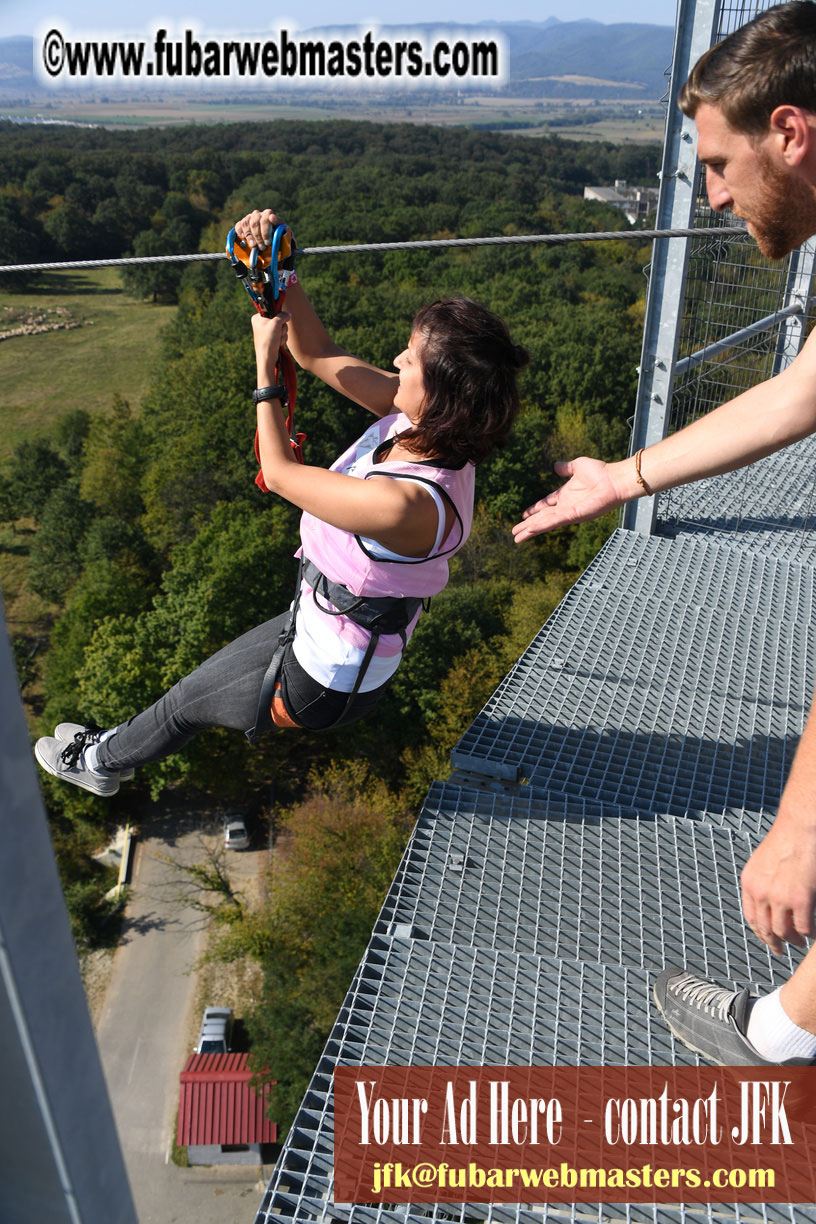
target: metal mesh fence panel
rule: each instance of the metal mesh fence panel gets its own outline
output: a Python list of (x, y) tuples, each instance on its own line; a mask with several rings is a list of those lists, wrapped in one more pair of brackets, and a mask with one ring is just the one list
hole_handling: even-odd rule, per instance
[[(781, 261), (772, 261), (763, 256), (748, 231), (743, 235), (708, 236), (690, 240), (688, 277), (678, 338), (678, 362), (669, 416), (668, 433), (676, 432), (722, 403), (772, 376), (796, 354), (786, 341), (784, 318), (707, 356), (705, 351), (764, 319), (790, 310), (794, 293), (799, 295), (805, 312), (794, 315), (798, 331), (806, 333), (812, 324), (816, 302), (809, 300), (812, 256), (805, 272), (806, 284), (795, 285), (798, 252)], [(717, 38), (723, 38), (771, 5), (761, 4), (722, 4)], [(701, 176), (694, 222), (694, 227), (731, 226), (736, 222), (731, 212), (715, 213), (707, 201), (704, 170)], [(682, 499), (667, 493), (658, 498), (657, 530), (665, 533), (692, 516), (685, 513)], [(747, 468), (736, 479), (742, 494), (739, 500), (750, 499), (752, 468)], [(740, 530), (739, 513), (719, 530)]]

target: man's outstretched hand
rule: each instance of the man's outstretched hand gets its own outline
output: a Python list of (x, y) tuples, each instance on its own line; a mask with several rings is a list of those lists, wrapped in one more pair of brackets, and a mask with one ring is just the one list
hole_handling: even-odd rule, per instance
[(611, 470), (618, 467), (593, 458), (581, 457), (572, 461), (558, 462), (554, 465), (557, 476), (570, 477), (565, 484), (524, 511), (523, 520), (512, 529), (516, 544), (520, 543), (538, 534), (560, 527), (593, 519), (619, 506), (636, 492), (625, 494), (616, 486)]

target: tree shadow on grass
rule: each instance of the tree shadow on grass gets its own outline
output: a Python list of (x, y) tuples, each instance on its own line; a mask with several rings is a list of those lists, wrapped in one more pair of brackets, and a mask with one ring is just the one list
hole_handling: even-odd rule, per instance
[(99, 284), (92, 277), (103, 269), (89, 269), (69, 272), (35, 274), (35, 279), (21, 279), (19, 285), (4, 284), (3, 288), (21, 297), (52, 299), (61, 296), (125, 296), (125, 289), (121, 283)]
[(4, 540), (0, 537), (0, 552), (14, 556), (27, 556), (30, 552), (30, 541), (22, 539), (14, 540), (13, 538)]

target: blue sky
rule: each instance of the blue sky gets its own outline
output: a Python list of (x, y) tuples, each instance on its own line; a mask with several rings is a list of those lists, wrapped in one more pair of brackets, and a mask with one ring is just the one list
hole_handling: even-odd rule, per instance
[[(384, 0), (348, 0), (341, 6), (334, 0), (283, 0), (277, 5), (269, 5), (269, 27), (287, 24), (290, 29), (327, 25), (368, 23), (396, 25), (419, 22), (518, 20), (542, 21), (551, 16), (563, 20), (592, 19), (604, 22), (640, 22), (670, 25), (674, 23), (676, 0), (619, 0), (613, 11), (604, 0), (508, 0), (498, 4), (493, 0), (419, 0), (398, 4)], [(243, 34), (263, 33), (264, 25), (257, 22), (262, 6), (248, 5), (239, 13), (223, 0), (146, 0), (138, 15), (133, 4), (114, 0), (18, 0), (0, 0), (0, 37), (37, 33), (44, 24), (72, 32), (115, 36), (152, 30), (163, 24), (196, 26), (201, 32)]]

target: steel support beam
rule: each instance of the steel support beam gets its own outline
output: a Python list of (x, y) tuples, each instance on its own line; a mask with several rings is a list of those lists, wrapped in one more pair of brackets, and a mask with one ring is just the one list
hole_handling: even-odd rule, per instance
[(0, 626), (0, 704), (3, 732), (0, 742), (0, 1029), (2, 1104), (0, 1112), (0, 1218), (4, 1224), (28, 1224), (43, 1220), (61, 1224), (136, 1224), (136, 1216), (85, 998), (22, 707), (5, 625)]
[(777, 340), (773, 368), (774, 376), (786, 368), (797, 357), (806, 337), (806, 321), (816, 260), (816, 238), (811, 238), (791, 254), (785, 293), (784, 306), (789, 312)]
[[(689, 237), (655, 240), (646, 310), (640, 372), (632, 436), (632, 451), (654, 444), (666, 435), (673, 384), (673, 369), (676, 358), (682, 307), (688, 270)], [(677, 229), (691, 228), (694, 218), (699, 178), (696, 154), (696, 128), (692, 121), (680, 112), (677, 105), (678, 94), (696, 60), (711, 46), (719, 21), (720, 0), (679, 0), (656, 228)], [(653, 533), (656, 508), (654, 496), (631, 503), (624, 508), (623, 526), (647, 534)]]

